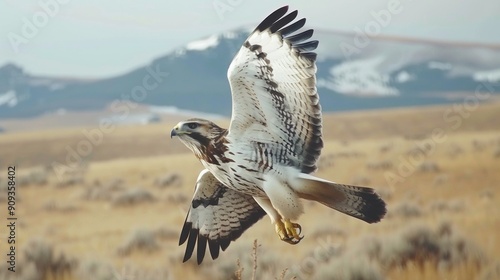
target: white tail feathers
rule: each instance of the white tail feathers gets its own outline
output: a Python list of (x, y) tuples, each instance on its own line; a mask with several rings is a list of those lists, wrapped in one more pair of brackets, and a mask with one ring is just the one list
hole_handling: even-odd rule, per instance
[(300, 198), (316, 201), (341, 212), (357, 218), (369, 223), (374, 223), (380, 221), (386, 213), (386, 204), (374, 190), (370, 188), (355, 186), (340, 184), (312, 176), (308, 174), (300, 173), (298, 177), (291, 187), (296, 191)]

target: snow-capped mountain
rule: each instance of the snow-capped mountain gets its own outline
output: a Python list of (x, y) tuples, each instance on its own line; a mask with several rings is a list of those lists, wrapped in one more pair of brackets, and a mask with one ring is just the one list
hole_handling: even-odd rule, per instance
[[(60, 95), (67, 87), (77, 87), (95, 81), (85, 81), (77, 79), (54, 77), (38, 77), (27, 74), (24, 70), (17, 66), (12, 64), (7, 64), (0, 68), (0, 118), (23, 117), (35, 116), (49, 111), (58, 109), (47, 103), (55, 97), (61, 97)], [(61, 100), (62, 103), (72, 103), (66, 98), (62, 97)], [(59, 107), (64, 108), (65, 106)]]
[[(380, 37), (370, 38), (359, 35), (318, 30), (313, 37), (321, 42), (318, 48), (318, 87), (323, 109), (329, 111), (437, 104), (461, 101), (449, 97), (462, 98), (473, 93), (479, 88), (500, 94), (500, 46), (448, 43), (409, 39)], [(14, 65), (7, 65), (0, 68), (0, 118), (33, 116), (60, 109), (73, 110), (101, 109), (109, 106), (118, 113), (124, 111), (132, 102), (160, 106), (171, 106), (182, 109), (229, 116), (231, 109), (231, 99), (226, 74), (228, 66), (248, 34), (249, 29), (241, 29), (210, 36), (186, 44), (142, 67), (121, 76), (94, 81), (83, 81), (72, 79), (37, 77), (30, 76)]]

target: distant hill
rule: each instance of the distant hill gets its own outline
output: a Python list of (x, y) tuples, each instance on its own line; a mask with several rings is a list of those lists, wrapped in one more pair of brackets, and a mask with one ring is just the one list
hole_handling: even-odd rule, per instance
[[(321, 42), (318, 51), (318, 87), (324, 112), (438, 104), (456, 102), (473, 93), (481, 83), (487, 83), (494, 93), (500, 93), (500, 87), (496, 83), (500, 82), (500, 46), (448, 43), (380, 37), (363, 39), (360, 35), (318, 30), (313, 37)], [(117, 113), (124, 112), (129, 101), (158, 106), (170, 106), (189, 110), (226, 115), (230, 115), (231, 103), (229, 87), (226, 76), (228, 65), (248, 34), (248, 30), (240, 29), (189, 43), (155, 60), (149, 64), (120, 76), (93, 81), (53, 77), (36, 77), (24, 72), (20, 67), (10, 64), (0, 67), (0, 118), (30, 117), (59, 110), (97, 110), (108, 107)]]

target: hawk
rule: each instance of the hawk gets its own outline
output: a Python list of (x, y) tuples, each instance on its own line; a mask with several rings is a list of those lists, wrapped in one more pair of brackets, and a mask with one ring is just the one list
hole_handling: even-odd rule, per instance
[(247, 39), (232, 61), (227, 72), (232, 94), (232, 118), (227, 130), (208, 120), (194, 118), (178, 123), (171, 131), (171, 137), (176, 136), (188, 147), (201, 162), (205, 168), (200, 174), (197, 180), (193, 199), (180, 235), (179, 246), (188, 241), (183, 261), (190, 260), (197, 243), (197, 263), (201, 263), (204, 259), (207, 243), (212, 259), (217, 259), (220, 249), (224, 250), (246, 230), (267, 214), (270, 218), (280, 239), (295, 245), (302, 239), (300, 225), (295, 222), (303, 212), (302, 199), (317, 201), (331, 208), (369, 223), (379, 222), (386, 213), (385, 202), (370, 188), (340, 184), (313, 176), (323, 144), (321, 108), (316, 87), (316, 52), (318, 41), (311, 40), (313, 29), (302, 30), (306, 18), (294, 21), (298, 14), (297, 10), (288, 13), (288, 5), (272, 13), (260, 23)]

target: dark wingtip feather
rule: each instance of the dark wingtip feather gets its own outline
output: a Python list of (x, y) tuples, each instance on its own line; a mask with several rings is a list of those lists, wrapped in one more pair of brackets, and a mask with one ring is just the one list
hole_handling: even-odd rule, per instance
[(296, 18), (298, 14), (298, 10), (294, 10), (296, 11), (293, 11), (284, 17), (275, 22), (270, 28), (271, 33), (275, 33), (276, 32), (283, 27), (291, 22)]
[(310, 30), (307, 30), (298, 34), (293, 35), (288, 37), (285, 37), (285, 39), (293, 44), (299, 43), (312, 37), (314, 30), (312, 29), (308, 29)]
[[(186, 242), (187, 239), (189, 235), (189, 233), (192, 227), (192, 223), (190, 222), (185, 221), (185, 222), (181, 231), (180, 237), (179, 240), (179, 246)], [(189, 212), (188, 215), (189, 217)], [(187, 221), (187, 218), (186, 219)]]
[(310, 61), (316, 61), (317, 57), (317, 54), (313, 52), (308, 52), (304, 53), (301, 53), (300, 56), (305, 58), (309, 60)]
[(204, 236), (200, 234), (199, 236), (198, 234), (198, 238), (197, 257), (197, 261), (198, 265), (201, 264), (204, 258), (206, 249), (207, 241), (207, 237)]
[(213, 260), (217, 259), (219, 255), (220, 250), (219, 244), (215, 241), (209, 239), (208, 241), (210, 253)]
[(228, 248), (228, 247), (230, 244), (231, 240), (227, 239), (222, 239), (220, 242), (220, 246), (223, 252), (224, 251)]
[(313, 40), (311, 41), (305, 42), (293, 45), (294, 48), (302, 52), (306, 52), (315, 50), (318, 46), (319, 45), (319, 41), (317, 40)]
[(276, 10), (268, 16), (257, 26), (255, 30), (262, 31), (266, 30), (266, 29), (271, 27), (275, 22), (285, 15), (288, 10), (289, 7), (286, 5)]
[(306, 20), (307, 19), (303, 18), (290, 25), (285, 27), (279, 31), (282, 36), (285, 37), (294, 32), (298, 30), (304, 26), (306, 22)]
[(186, 248), (185, 254), (183, 260), (183, 262), (185, 262), (190, 259), (194, 250), (195, 244), (196, 246), (196, 241), (199, 233), (198, 229), (191, 229), (189, 233), (189, 237)]

